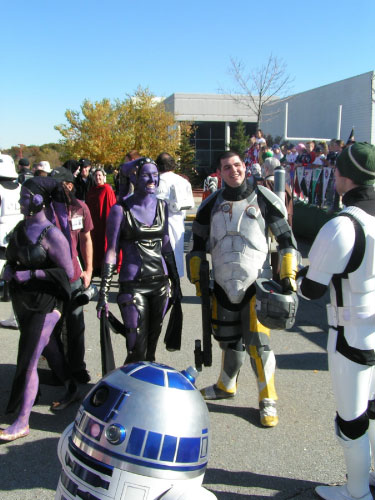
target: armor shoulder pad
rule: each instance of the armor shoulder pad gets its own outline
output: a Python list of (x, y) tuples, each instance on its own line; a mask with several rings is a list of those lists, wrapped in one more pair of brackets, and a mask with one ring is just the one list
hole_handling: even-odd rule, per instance
[(286, 209), (285, 204), (276, 194), (269, 189), (261, 185), (257, 185), (257, 190), (266, 201), (267, 202), (271, 204), (280, 212), (283, 217), (287, 218), (287, 213)]
[(210, 231), (211, 213), (216, 201), (218, 195), (221, 190), (218, 190), (213, 193), (201, 203), (199, 207), (197, 212), (195, 221), (193, 222), (192, 229), (193, 233), (199, 236), (204, 239), (207, 239)]
[(210, 223), (211, 212), (215, 204), (217, 198), (219, 194), (222, 190), (221, 189), (216, 191), (210, 195), (203, 201), (202, 202), (198, 208), (196, 216), (196, 219), (201, 222), (203, 221), (208, 224)]
[(203, 200), (198, 209), (197, 213), (205, 209), (206, 206), (211, 203), (212, 205), (213, 201), (214, 200), (215, 200), (218, 195), (223, 189), (218, 189), (212, 193), (204, 200)]

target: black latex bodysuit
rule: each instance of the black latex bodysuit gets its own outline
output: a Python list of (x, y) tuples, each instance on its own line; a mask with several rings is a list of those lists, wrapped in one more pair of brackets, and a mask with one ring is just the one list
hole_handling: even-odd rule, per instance
[(43, 229), (35, 244), (28, 238), (25, 229), (25, 222), (21, 221), (15, 228), (11, 236), (6, 252), (7, 263), (11, 265), (14, 270), (32, 270), (43, 269), (46, 273), (46, 279), (40, 280), (33, 278), (22, 284), (17, 283), (13, 279), (10, 283), (10, 291), (17, 294), (17, 301), (21, 302), (22, 306), (30, 310), (45, 313), (51, 312), (55, 308), (62, 312), (62, 300), (66, 299), (70, 289), (66, 282), (67, 278), (64, 270), (58, 267), (49, 259), (48, 254), (41, 242), (51, 228), (54, 227), (52, 224)]
[[(166, 310), (169, 294), (169, 286), (168, 277), (163, 266), (162, 249), (162, 243), (165, 227), (165, 215), (164, 202), (158, 199), (155, 217), (152, 226), (148, 226), (135, 219), (125, 201), (123, 205), (124, 215), (121, 227), (120, 242), (131, 241), (136, 245), (141, 264), (135, 279), (128, 281), (122, 281), (120, 272), (120, 292), (118, 296), (118, 303), (126, 326), (127, 320), (125, 306), (132, 302), (138, 311), (137, 329), (130, 328), (128, 334), (128, 356), (125, 361), (127, 363), (142, 360), (154, 361), (157, 342), (161, 331), (163, 318)], [(123, 298), (132, 296), (130, 301)], [(133, 342), (135, 347), (129, 348)], [(122, 259), (127, 259), (125, 254)]]
[(165, 218), (164, 206), (162, 201), (158, 199), (156, 210), (156, 214), (152, 226), (148, 226), (138, 221), (132, 214), (125, 202), (123, 206), (124, 216), (121, 227), (121, 241), (130, 241), (134, 242), (137, 248), (139, 256), (141, 260), (141, 266), (135, 281), (141, 281), (145, 279), (159, 279), (165, 277), (165, 273), (162, 261), (162, 239), (164, 234)]
[[(14, 412), (19, 406), (21, 401), (25, 383), (25, 379), (30, 359), (39, 341), (46, 315), (56, 309), (62, 312), (64, 302), (69, 300), (70, 294), (70, 284), (65, 270), (57, 267), (49, 258), (46, 250), (41, 244), (42, 240), (53, 225), (47, 226), (41, 233), (36, 243), (31, 242), (25, 233), (25, 222), (21, 221), (15, 228), (11, 234), (6, 254), (8, 265), (12, 266), (13, 270), (31, 270), (44, 269), (45, 279), (32, 278), (24, 283), (19, 283), (12, 279), (10, 283), (10, 291), (13, 307), (20, 329), (20, 336), (17, 359), (17, 367), (6, 412)], [(59, 347), (56, 343), (56, 338), (53, 334), (48, 345), (43, 352), (56, 376), (62, 381), (68, 377), (67, 369), (63, 362), (56, 363)]]

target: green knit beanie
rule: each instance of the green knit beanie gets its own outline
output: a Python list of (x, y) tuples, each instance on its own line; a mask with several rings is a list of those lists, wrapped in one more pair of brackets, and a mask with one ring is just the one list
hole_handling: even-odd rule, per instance
[(351, 179), (356, 185), (373, 185), (375, 182), (375, 146), (372, 145), (366, 142), (356, 142), (345, 148), (337, 158), (336, 165), (341, 175)]
[(267, 152), (262, 153), (262, 159), (263, 161), (267, 158), (273, 157), (273, 153), (271, 151), (267, 151)]

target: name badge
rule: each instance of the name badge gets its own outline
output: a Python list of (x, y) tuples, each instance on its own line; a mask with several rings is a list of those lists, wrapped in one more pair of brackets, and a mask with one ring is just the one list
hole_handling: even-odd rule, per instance
[(72, 217), (71, 222), (72, 230), (78, 230), (83, 228), (83, 218), (82, 216)]

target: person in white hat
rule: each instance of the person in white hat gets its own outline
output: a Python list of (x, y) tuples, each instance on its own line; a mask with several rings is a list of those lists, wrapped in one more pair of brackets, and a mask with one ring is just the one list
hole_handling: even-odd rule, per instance
[[(0, 275), (2, 275), (5, 262), (5, 251), (8, 244), (8, 236), (19, 221), (24, 218), (20, 211), (19, 199), (20, 195), (20, 185), (17, 181), (18, 174), (17, 174), (14, 161), (12, 157), (4, 154), (0, 154)], [(12, 309), (10, 317), (0, 321), (0, 326), (5, 328), (18, 329), (18, 325)], [(5, 288), (4, 292), (3, 301), (8, 293)], [(7, 288), (7, 283), (3, 285)]]
[(47, 176), (52, 170), (48, 161), (41, 161), (35, 166), (34, 176)]

